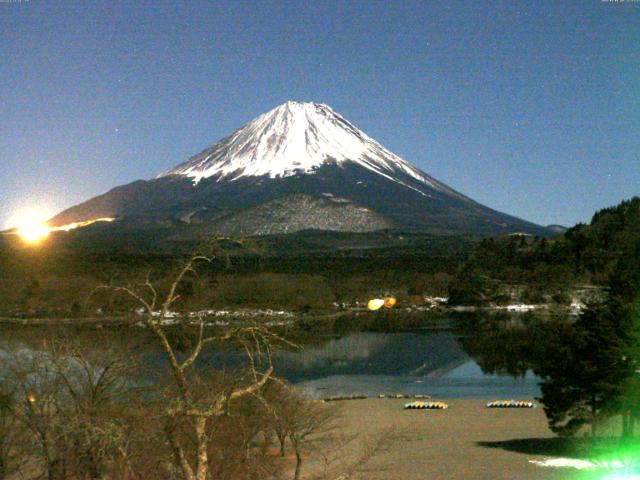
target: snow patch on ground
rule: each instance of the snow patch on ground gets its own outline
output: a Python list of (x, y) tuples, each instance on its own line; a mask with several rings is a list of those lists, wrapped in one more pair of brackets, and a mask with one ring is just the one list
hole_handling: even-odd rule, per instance
[[(151, 316), (155, 319), (159, 319), (159, 324), (165, 326), (175, 325), (184, 321), (193, 324), (198, 324), (202, 321), (205, 325), (212, 326), (224, 326), (229, 325), (229, 320), (239, 320), (270, 317), (276, 319), (265, 323), (268, 326), (281, 326), (289, 324), (294, 317), (294, 313), (284, 310), (262, 309), (242, 309), (238, 310), (216, 309), (205, 310), (182, 313), (169, 311), (163, 318), (161, 311), (153, 311)], [(145, 308), (139, 308), (134, 312), (141, 316), (147, 315)]]
[(581, 470), (590, 469), (595, 469), (596, 465), (589, 461), (585, 460), (576, 459), (568, 458), (548, 458), (543, 460), (529, 460), (529, 463), (531, 463), (541, 467), (566, 468), (572, 468)]
[(525, 312), (533, 310), (537, 308), (537, 306), (536, 305), (526, 304), (511, 304), (513, 305), (508, 305), (504, 307), (502, 307), (508, 311), (515, 312)]
[(569, 308), (570, 308), (571, 313), (579, 314), (585, 307), (585, 304), (579, 300), (575, 298), (573, 298)]

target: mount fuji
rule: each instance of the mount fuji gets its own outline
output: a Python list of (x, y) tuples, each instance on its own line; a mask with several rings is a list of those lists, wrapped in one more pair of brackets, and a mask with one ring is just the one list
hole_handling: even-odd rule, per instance
[(487, 235), (519, 232), (543, 235), (549, 233), (542, 227), (483, 206), (423, 172), (385, 148), (325, 104), (289, 101), (259, 116), (197, 155), (148, 181), (138, 181), (119, 187), (64, 211), (50, 220), (52, 227), (110, 217), (118, 222), (172, 225), (196, 225), (207, 232), (234, 235), (259, 235), (294, 232), (307, 229), (358, 232), (397, 228), (442, 234), (465, 233)]

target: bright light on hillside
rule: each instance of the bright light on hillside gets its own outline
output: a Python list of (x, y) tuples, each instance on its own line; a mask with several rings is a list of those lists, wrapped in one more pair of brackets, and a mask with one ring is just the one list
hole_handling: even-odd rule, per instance
[(17, 234), (27, 243), (32, 245), (41, 243), (45, 239), (47, 238), (50, 232), (50, 229), (46, 223), (31, 219), (27, 219), (24, 224), (20, 225), (17, 229)]
[(47, 212), (31, 209), (27, 210), (23, 210), (18, 212), (11, 218), (10, 222), (15, 229), (15, 233), (26, 243), (30, 245), (35, 245), (40, 243), (48, 237), (51, 230), (45, 221), (49, 216)]

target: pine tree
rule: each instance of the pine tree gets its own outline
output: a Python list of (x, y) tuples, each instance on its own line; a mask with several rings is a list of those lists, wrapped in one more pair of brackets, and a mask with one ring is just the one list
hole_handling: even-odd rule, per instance
[(538, 370), (543, 379), (541, 386), (545, 408), (551, 430), (566, 436), (575, 433), (584, 425), (591, 424), (593, 436), (597, 433), (597, 424), (602, 417), (621, 414), (623, 421), (622, 433), (626, 436), (632, 435), (636, 419), (640, 418), (640, 239), (636, 239), (635, 244), (621, 255), (616, 267), (609, 278), (609, 295), (606, 301), (589, 306), (575, 323), (568, 336), (550, 338), (543, 361)]
[(610, 407), (619, 390), (619, 386), (625, 377), (626, 366), (623, 360), (625, 344), (619, 335), (616, 323), (605, 304), (597, 304), (589, 307), (580, 317), (570, 332), (564, 337), (550, 338), (544, 360), (537, 370), (543, 378), (541, 385), (542, 399), (550, 428), (559, 435), (573, 435), (585, 425), (590, 425), (592, 435), (596, 435), (598, 424), (604, 416), (611, 413)]
[(616, 406), (622, 415), (622, 436), (633, 436), (636, 419), (640, 418), (640, 239), (638, 239), (632, 247), (620, 259), (609, 283), (610, 287), (609, 308), (612, 316), (618, 319), (620, 324), (620, 335), (624, 338), (625, 348), (624, 356), (627, 369), (625, 379), (620, 385)]

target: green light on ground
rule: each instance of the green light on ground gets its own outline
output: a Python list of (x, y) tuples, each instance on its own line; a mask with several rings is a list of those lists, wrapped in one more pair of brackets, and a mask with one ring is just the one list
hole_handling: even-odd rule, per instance
[(604, 474), (606, 475), (600, 478), (603, 480), (640, 480), (640, 474), (634, 473), (607, 473), (609, 474)]

